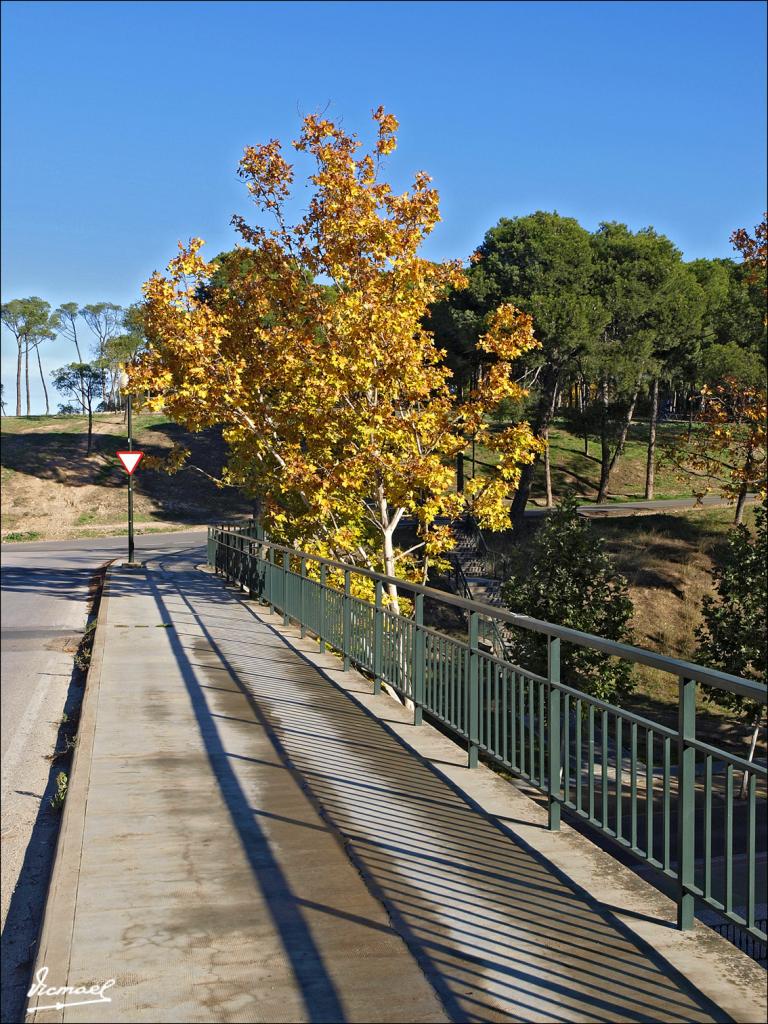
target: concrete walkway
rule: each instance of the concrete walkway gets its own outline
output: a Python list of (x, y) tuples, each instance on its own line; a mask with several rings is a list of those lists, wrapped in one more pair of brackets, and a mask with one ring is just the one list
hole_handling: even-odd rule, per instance
[[(509, 831), (510, 810), (528, 799), (515, 792), (504, 824), (461, 794), (454, 783), (463, 773), (505, 801), (514, 788), (483, 769), (459, 769), (463, 753), (429, 726), (410, 727), (405, 710), (385, 696), (371, 697), (369, 683), (308, 641), (286, 640), (277, 620), (179, 557), (141, 571), (113, 570), (102, 610), (78, 749), (36, 969), (48, 967), (47, 985), (92, 986), (115, 978), (103, 1001), (34, 1013), (38, 1021), (692, 1021), (761, 1019), (760, 969), (722, 940), (689, 933), (693, 984), (611, 911), (568, 882), (554, 865)], [(430, 746), (432, 764), (407, 748), (408, 730)], [(700, 942), (710, 943), (709, 975), (724, 974), (722, 989), (701, 969)], [(595, 872), (615, 863), (598, 851), (580, 871)], [(44, 994), (31, 1000), (30, 1009), (57, 1003)], [(617, 883), (608, 875), (597, 884), (610, 895)], [(666, 921), (651, 922), (674, 946)], [(67, 1004), (95, 997), (69, 995)]]

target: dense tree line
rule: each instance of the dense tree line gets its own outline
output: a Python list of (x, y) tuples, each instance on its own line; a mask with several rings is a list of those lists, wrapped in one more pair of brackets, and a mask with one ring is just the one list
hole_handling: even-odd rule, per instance
[[(531, 314), (541, 348), (530, 353), (518, 371), (530, 389), (525, 408), (509, 408), (509, 418), (528, 417), (537, 436), (545, 440), (555, 415), (563, 416), (587, 439), (596, 436), (600, 445), (599, 503), (607, 500), (611, 479), (623, 451), (631, 424), (641, 408), (648, 418), (648, 451), (645, 497), (653, 498), (657, 425), (660, 415), (687, 418), (690, 423), (707, 409), (715, 389), (727, 388), (721, 403), (739, 423), (722, 460), (703, 466), (700, 452), (677, 453), (679, 466), (698, 476), (721, 476), (738, 501), (736, 514), (740, 519), (744, 495), (764, 475), (764, 391), (766, 344), (764, 279), (765, 239), (759, 226), (750, 250), (739, 244), (739, 232), (732, 237), (744, 256), (742, 264), (730, 259), (701, 259), (686, 263), (673, 242), (650, 227), (633, 233), (626, 225), (608, 221), (591, 233), (572, 218), (541, 212), (502, 220), (487, 232), (468, 269), (469, 288), (455, 291), (432, 308), (429, 325), (448, 355), (458, 394), (470, 393), (487, 370), (487, 361), (477, 344), (488, 316), (504, 301)], [(519, 520), (528, 500), (536, 466), (526, 465), (512, 504), (513, 521)], [(732, 448), (747, 432), (754, 442), (734, 465)], [(549, 503), (552, 497), (548, 463), (544, 455)]]

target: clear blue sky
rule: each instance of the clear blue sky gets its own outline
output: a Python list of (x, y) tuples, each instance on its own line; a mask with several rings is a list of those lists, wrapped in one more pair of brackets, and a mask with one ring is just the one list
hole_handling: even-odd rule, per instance
[[(389, 162), (390, 176), (403, 187), (417, 168), (429, 172), (442, 195), (442, 221), (425, 250), (430, 258), (467, 257), (497, 218), (555, 209), (592, 229), (602, 220), (621, 220), (636, 229), (650, 224), (673, 239), (688, 258), (730, 255), (729, 232), (758, 222), (766, 203), (766, 7), (762, 2), (438, 3), (6, 2), (2, 4), (3, 92), (3, 300), (37, 294), (56, 305), (63, 301), (128, 303), (139, 298), (141, 282), (173, 255), (177, 240), (200, 234), (211, 256), (235, 242), (229, 218), (249, 205), (234, 172), (243, 146), (278, 137), (286, 142), (297, 135), (300, 114), (323, 109), (366, 137), (371, 109), (383, 104), (401, 120), (400, 146)], [(14, 394), (13, 342), (3, 339), (5, 399)], [(60, 340), (44, 353), (48, 369), (74, 357)], [(33, 411), (41, 411), (39, 383)]]

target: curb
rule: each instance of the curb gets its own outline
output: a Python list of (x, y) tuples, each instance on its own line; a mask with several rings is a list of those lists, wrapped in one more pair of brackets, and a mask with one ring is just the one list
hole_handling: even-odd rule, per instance
[[(75, 749), (61, 826), (59, 833), (32, 978), (32, 983), (45, 967), (48, 972), (47, 985), (58, 987), (68, 984), (73, 926), (77, 901), (84, 829), (105, 642), (105, 625), (108, 611), (110, 578), (113, 566), (106, 569), (97, 618), (90, 664), (88, 669)], [(53, 1009), (37, 1012), (37, 1005), (50, 1006), (57, 996), (34, 996), (28, 1000), (25, 1020), (40, 1022), (62, 1022), (64, 1018), (63, 1009)]]

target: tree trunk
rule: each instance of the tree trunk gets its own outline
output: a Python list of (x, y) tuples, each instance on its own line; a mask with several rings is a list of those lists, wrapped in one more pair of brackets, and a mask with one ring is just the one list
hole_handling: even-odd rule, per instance
[(29, 372), (29, 344), (28, 340), (25, 344), (25, 376), (26, 398), (26, 416), (31, 416), (30, 397)]
[(603, 380), (600, 387), (600, 398), (602, 406), (601, 427), (600, 432), (601, 456), (600, 477), (597, 500), (598, 503), (604, 503), (607, 499), (607, 490), (610, 471), (610, 445), (608, 435), (608, 386), (607, 381)]
[(21, 387), (22, 373), (22, 346), (21, 341), (18, 341), (17, 366), (16, 389), (16, 416), (21, 418), (21, 399), (22, 391)]
[[(542, 438), (549, 427), (553, 417), (559, 387), (560, 367), (550, 366), (543, 385), (533, 426), (533, 432), (536, 437)], [(513, 527), (521, 524), (524, 517), (525, 511), (534, 477), (536, 461), (532, 464), (527, 464), (522, 467), (520, 481), (513, 497), (510, 513), (510, 517)]]
[(554, 504), (552, 491), (551, 474), (551, 468), (549, 442), (549, 427), (543, 432), (543, 438), (546, 443), (546, 447), (544, 451), (544, 466), (545, 478), (546, 500), (546, 508), (551, 509)]
[(87, 446), (87, 454), (90, 454), (92, 447), (92, 402), (90, 397), (87, 402), (88, 423)]
[(748, 489), (748, 484), (745, 480), (741, 485), (737, 499), (734, 520), (734, 524), (738, 525), (742, 523)]
[(652, 398), (649, 430), (645, 490), (645, 499), (650, 500), (654, 499), (655, 472), (655, 454), (658, 413), (659, 383), (658, 378), (654, 378), (652, 388)]
[(50, 411), (49, 406), (49, 401), (47, 389), (45, 382), (39, 351), (39, 345), (35, 347), (39, 370), (45, 398), (45, 416), (49, 415)]
[[(760, 726), (762, 715), (762, 709), (758, 708), (752, 724), (752, 734), (750, 744), (750, 751), (747, 759), (750, 764), (753, 762)], [(749, 773), (745, 770), (742, 776), (740, 791), (739, 795), (741, 799), (746, 799)]]
[[(601, 465), (601, 475), (600, 488), (597, 499), (598, 503), (604, 503), (607, 499), (609, 482), (616, 465), (623, 452), (629, 428), (632, 422), (639, 389), (633, 394), (617, 444), (607, 466)], [(602, 455), (605, 456), (605, 448)]]

